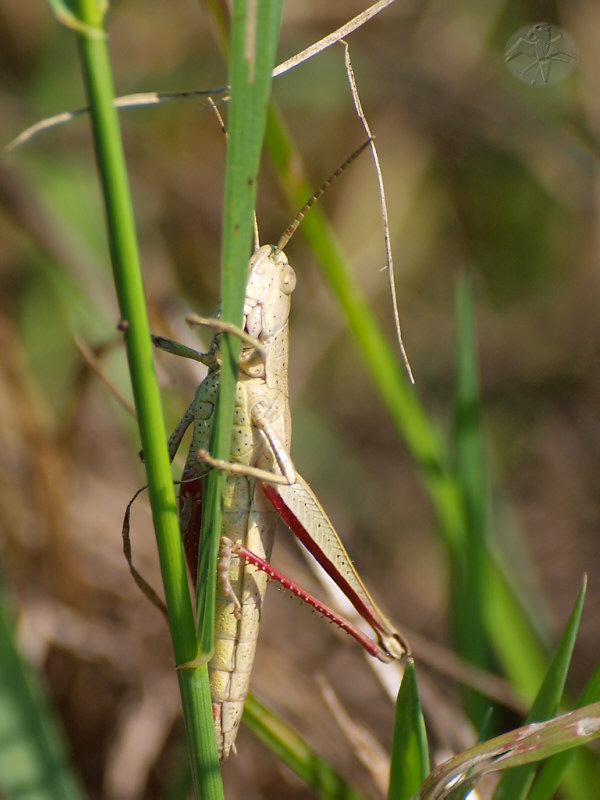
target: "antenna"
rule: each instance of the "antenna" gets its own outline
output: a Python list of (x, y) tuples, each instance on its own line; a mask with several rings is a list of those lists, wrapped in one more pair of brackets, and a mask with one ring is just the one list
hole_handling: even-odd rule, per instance
[(321, 197), (333, 182), (371, 143), (372, 136), (357, 148), (335, 171), (334, 171), (311, 197), (284, 231), (277, 245), (277, 250), (283, 250), (297, 229), (305, 216), (310, 209)]

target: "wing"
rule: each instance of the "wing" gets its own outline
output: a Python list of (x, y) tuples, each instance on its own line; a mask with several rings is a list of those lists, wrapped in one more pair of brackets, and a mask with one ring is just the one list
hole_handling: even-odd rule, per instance
[(383, 650), (381, 660), (400, 659), (409, 652), (408, 647), (390, 621), (386, 618), (370, 595), (359, 576), (333, 525), (308, 484), (297, 473), (295, 483), (288, 485), (262, 483), (262, 489), (287, 525), (346, 595), (353, 605), (373, 629)]

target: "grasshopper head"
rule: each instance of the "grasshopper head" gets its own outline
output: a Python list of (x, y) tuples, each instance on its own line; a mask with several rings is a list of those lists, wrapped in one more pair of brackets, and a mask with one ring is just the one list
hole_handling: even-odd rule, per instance
[(283, 329), (287, 323), (290, 310), (291, 296), (296, 284), (295, 270), (290, 266), (284, 252), (271, 245), (264, 245), (253, 254), (249, 262), (249, 271), (244, 306), (245, 328), (248, 334), (262, 341), (269, 340)]

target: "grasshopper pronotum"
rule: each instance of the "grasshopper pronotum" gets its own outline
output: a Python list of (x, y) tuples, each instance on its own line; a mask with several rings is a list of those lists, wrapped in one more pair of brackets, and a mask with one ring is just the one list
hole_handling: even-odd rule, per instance
[[(190, 323), (208, 325), (217, 331), (206, 355), (162, 337), (154, 337), (155, 346), (175, 354), (201, 361), (208, 366), (208, 373), (169, 440), (169, 454), (172, 461), (188, 426), (193, 425), (192, 441), (183, 474), (179, 498), (181, 530), (188, 563), (195, 581), (201, 516), (203, 478), (211, 467), (228, 471), (224, 501), (222, 535), (226, 540), (227, 557), (217, 595), (214, 654), (209, 666), (219, 756), (225, 759), (233, 747), (248, 690), (266, 582), (274, 573), (268, 566), (278, 514), (340, 587), (376, 633), (377, 643), (367, 639), (369, 651), (384, 661), (403, 658), (408, 648), (367, 592), (337, 534), (310, 487), (296, 471), (290, 457), (291, 422), (288, 395), (288, 317), (296, 276), (282, 250), (304, 215), (333, 179), (369, 144), (368, 140), (327, 180), (284, 233), (277, 246), (265, 245), (258, 247), (250, 258), (244, 305), (243, 329), (235, 332), (243, 340), (236, 392), (234, 424), (229, 462), (215, 462), (208, 453), (220, 372), (220, 340), (223, 329), (233, 330), (219, 321), (190, 316)], [(307, 599), (278, 573), (275, 578)]]

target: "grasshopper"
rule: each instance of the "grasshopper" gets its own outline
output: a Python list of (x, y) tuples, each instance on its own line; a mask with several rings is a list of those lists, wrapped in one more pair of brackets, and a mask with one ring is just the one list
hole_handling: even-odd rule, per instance
[[(288, 394), (288, 320), (296, 276), (283, 250), (305, 213), (338, 174), (369, 144), (369, 139), (326, 181), (284, 233), (277, 245), (257, 246), (249, 261), (241, 331), (217, 319), (188, 316), (189, 323), (206, 325), (216, 330), (208, 354), (201, 353), (164, 337), (152, 337), (157, 348), (207, 364), (208, 373), (169, 440), (169, 456), (172, 461), (188, 428), (193, 425), (192, 439), (181, 482), (179, 508), (182, 539), (192, 577), (196, 582), (203, 479), (211, 467), (228, 471), (223, 507), (221, 579), (217, 592), (214, 655), (208, 663), (219, 757), (225, 759), (234, 745), (249, 684), (266, 584), (271, 576), (334, 619), (338, 617), (268, 566), (278, 515), (283, 520), (342, 589), (376, 633), (377, 642), (356, 631), (350, 630), (372, 654), (384, 661), (404, 658), (409, 648), (367, 592), (335, 530), (310, 487), (297, 472), (290, 457), (291, 421)], [(233, 333), (242, 340), (235, 402), (234, 423), (229, 462), (214, 461), (208, 453), (215, 404), (219, 387), (221, 355), (220, 343), (223, 332)]]

